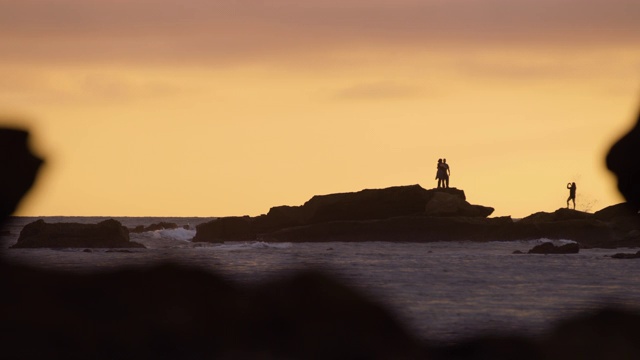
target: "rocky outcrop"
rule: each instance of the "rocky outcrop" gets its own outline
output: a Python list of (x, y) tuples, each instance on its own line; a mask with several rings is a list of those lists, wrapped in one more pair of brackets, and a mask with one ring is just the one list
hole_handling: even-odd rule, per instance
[(518, 237), (525, 239), (547, 238), (552, 240), (563, 239), (573, 240), (577, 242), (584, 248), (595, 248), (640, 247), (640, 217), (630, 209), (626, 203), (622, 203), (605, 208), (593, 214), (564, 208), (559, 209), (552, 213), (541, 212), (533, 214), (518, 221), (511, 231), (516, 232)]
[(557, 246), (549, 242), (544, 243), (536, 246), (529, 250), (527, 254), (575, 254), (579, 252), (579, 245), (576, 243), (571, 243)]
[(10, 248), (145, 248), (142, 244), (130, 241), (128, 229), (122, 225), (117, 221), (112, 219), (103, 221), (97, 224), (61, 223), (47, 223), (41, 219), (34, 222), (27, 224), (22, 230), (16, 244)]
[(544, 223), (565, 221), (576, 220), (586, 220), (591, 219), (593, 214), (566, 208), (561, 208), (552, 213), (542, 212), (538, 212), (528, 216), (519, 220), (520, 223), (527, 224), (539, 224)]
[(338, 221), (286, 228), (260, 236), (261, 240), (273, 242), (291, 242), (302, 241), (311, 242), (334, 241), (354, 242), (361, 241), (433, 242), (438, 241), (492, 241), (497, 239), (503, 227), (513, 223), (509, 217), (493, 218), (441, 217), (419, 216), (406, 216), (379, 220), (359, 221)]
[[(192, 241), (216, 242), (238, 240), (253, 240), (288, 228), (303, 227), (321, 228), (323, 223), (332, 228), (336, 227), (336, 221), (345, 224), (352, 223), (357, 228), (364, 228), (372, 222), (402, 217), (424, 217), (428, 216), (484, 218), (493, 212), (492, 208), (468, 204), (463, 190), (452, 188), (427, 190), (417, 185), (376, 189), (368, 189), (352, 193), (344, 193), (315, 196), (301, 206), (282, 206), (272, 208), (267, 214), (256, 217), (224, 217), (196, 226), (197, 233)], [(442, 206), (444, 211), (438, 211)]]
[(282, 206), (272, 208), (267, 214), (256, 217), (223, 217), (197, 226), (193, 242), (214, 242), (255, 240), (297, 242), (334, 241), (399, 241), (420, 242), (443, 241), (498, 241), (547, 239), (556, 240), (564, 239), (576, 241), (583, 248), (597, 247), (606, 248), (640, 246), (640, 218), (627, 205), (621, 204), (608, 207), (594, 214), (562, 208), (551, 213), (539, 212), (514, 222), (510, 217), (488, 218), (494, 208), (467, 203), (464, 191), (455, 188), (426, 190), (418, 185), (411, 185), (356, 192), (315, 196), (302, 206)]

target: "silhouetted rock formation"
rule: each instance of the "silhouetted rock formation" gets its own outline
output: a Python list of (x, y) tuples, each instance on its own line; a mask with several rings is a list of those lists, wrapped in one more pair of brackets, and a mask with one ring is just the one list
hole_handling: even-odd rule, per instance
[(445, 241), (495, 241), (528, 240), (544, 238), (574, 240), (584, 247), (601, 247), (640, 246), (640, 222), (637, 215), (622, 204), (604, 209), (595, 214), (562, 208), (552, 213), (539, 212), (514, 222), (510, 217), (486, 218), (493, 212), (493, 208), (468, 204), (464, 191), (457, 189), (436, 189), (426, 190), (416, 185), (347, 193), (316, 196), (300, 207), (284, 206), (272, 208), (267, 215), (255, 217), (223, 217), (197, 226), (193, 242), (213, 242), (258, 240), (277, 242), (365, 241), (393, 241), (416, 242)]
[(179, 227), (176, 223), (166, 222), (160, 222), (158, 223), (154, 223), (148, 226), (140, 225), (130, 229), (129, 230), (130, 233), (140, 233), (145, 232), (162, 230), (169, 229), (175, 229)]
[(542, 212), (538, 212), (530, 215), (519, 220), (519, 222), (525, 224), (539, 224), (543, 223), (564, 221), (575, 220), (582, 220), (591, 219), (592, 214), (566, 208), (561, 208), (552, 213)]
[(287, 228), (266, 234), (262, 234), (260, 238), (265, 241), (276, 242), (289, 242), (304, 241), (308, 242), (339, 241), (347, 242), (368, 241), (428, 242), (435, 241), (458, 241), (462, 240), (481, 241), (494, 241), (505, 225), (514, 224), (509, 217), (489, 218), (410, 216), (404, 216), (380, 220), (358, 221), (338, 221)]
[[(410, 218), (418, 216), (424, 219), (429, 215), (436, 215), (443, 218), (457, 217), (474, 218), (485, 218), (493, 212), (493, 208), (468, 204), (464, 191), (454, 188), (426, 190), (417, 185), (375, 189), (369, 189), (358, 192), (333, 194), (314, 197), (301, 206), (282, 206), (272, 208), (267, 214), (256, 217), (224, 217), (196, 226), (197, 232), (193, 241), (216, 242), (240, 240), (255, 240), (259, 238), (271, 238), (278, 241), (274, 234), (286, 229), (291, 230), (297, 227), (307, 227), (307, 229), (322, 229), (328, 226), (328, 231), (339, 228), (341, 224), (352, 224), (345, 227), (361, 229), (368, 232), (368, 225), (377, 224), (381, 226), (395, 223), (392, 219), (404, 217)], [(357, 234), (352, 231), (348, 233), (356, 236), (365, 234)]]
[(552, 213), (539, 212), (524, 218), (517, 222), (513, 229), (514, 234), (524, 239), (546, 238), (551, 239), (567, 239), (576, 241), (584, 248), (593, 248), (640, 247), (640, 217), (632, 211), (626, 202), (605, 208), (593, 214), (562, 208)]
[(21, 199), (31, 187), (35, 181), (38, 170), (42, 163), (42, 160), (32, 154), (28, 147), (28, 139), (29, 135), (26, 131), (15, 129), (0, 128), (0, 227), (8, 216), (12, 214)]
[(103, 221), (97, 224), (61, 223), (48, 224), (41, 219), (34, 222), (27, 224), (22, 230), (16, 244), (10, 248), (127, 248), (144, 248), (144, 245), (130, 241), (128, 229), (120, 224), (118, 221), (112, 219)]
[(576, 243), (571, 243), (563, 245), (557, 246), (549, 242), (544, 243), (536, 246), (529, 250), (527, 254), (574, 254), (579, 252), (579, 245)]

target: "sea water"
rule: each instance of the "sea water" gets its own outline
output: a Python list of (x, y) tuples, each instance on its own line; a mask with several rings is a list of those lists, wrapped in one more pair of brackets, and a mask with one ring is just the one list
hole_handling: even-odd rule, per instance
[[(271, 243), (255, 241), (218, 244), (192, 243), (196, 225), (212, 218), (115, 218), (126, 226), (132, 227), (166, 221), (189, 226), (185, 228), (130, 234), (131, 240), (144, 244), (147, 249), (129, 249), (125, 252), (109, 252), (105, 249), (91, 249), (90, 253), (81, 249), (7, 249), (17, 241), (21, 228), (36, 218), (13, 218), (5, 228), (11, 234), (2, 238), (2, 260), (50, 269), (83, 272), (109, 271), (125, 266), (144, 266), (170, 261), (208, 269), (247, 286), (303, 269), (318, 269), (331, 274), (385, 306), (419, 336), (434, 341), (449, 342), (485, 333), (537, 335), (552, 326), (554, 321), (604, 305), (640, 308), (640, 259), (614, 259), (611, 255), (620, 252), (634, 252), (638, 249), (582, 249), (578, 254), (556, 255), (512, 254), (517, 250), (524, 252), (536, 245), (550, 240), (499, 242), (474, 242), (470, 241), (411, 243), (391, 238), (386, 242)], [(81, 218), (44, 218), (46, 222), (67, 222), (96, 223), (107, 218), (85, 217)], [(559, 239), (558, 244), (568, 242)]]

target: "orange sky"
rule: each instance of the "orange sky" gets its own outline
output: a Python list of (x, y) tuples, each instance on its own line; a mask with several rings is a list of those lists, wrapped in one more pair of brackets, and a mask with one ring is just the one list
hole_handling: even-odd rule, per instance
[(465, 190), (469, 202), (496, 207), (495, 215), (525, 216), (536, 211), (552, 211), (565, 204), (567, 181), (578, 182), (578, 209), (594, 211), (621, 200), (603, 163), (604, 154), (615, 138), (630, 127), (640, 104), (640, 1), (579, 0), (420, 0), (268, 1), (194, 1), (0, 0), (0, 124), (30, 128), (34, 149), (48, 161), (35, 188), (19, 209), (19, 215), (194, 216), (259, 215), (275, 205), (301, 205), (313, 195), (419, 183), (426, 188), (434, 187), (436, 159), (446, 157), (452, 169), (451, 185)]

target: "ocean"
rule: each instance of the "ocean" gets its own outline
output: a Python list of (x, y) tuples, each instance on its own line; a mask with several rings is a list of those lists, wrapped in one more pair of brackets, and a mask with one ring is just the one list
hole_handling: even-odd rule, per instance
[[(390, 238), (388, 242), (338, 242), (304, 243), (229, 242), (224, 244), (192, 243), (196, 225), (213, 218), (113, 217), (127, 227), (144, 226), (163, 221), (190, 227), (130, 234), (131, 240), (144, 244), (148, 249), (128, 249), (122, 252), (110, 252), (105, 249), (42, 249), (9, 249), (16, 241), (23, 226), (40, 218), (11, 218), (4, 229), (11, 233), (1, 238), (3, 261), (26, 264), (40, 268), (79, 272), (108, 271), (126, 266), (146, 266), (168, 261), (206, 268), (247, 286), (294, 271), (312, 268), (330, 273), (384, 305), (420, 337), (436, 342), (448, 343), (483, 334), (518, 334), (534, 336), (550, 328), (557, 321), (607, 304), (640, 310), (640, 259), (611, 259), (614, 253), (638, 251), (635, 249), (581, 249), (578, 254), (558, 255), (539, 255), (513, 254), (515, 250), (525, 251), (549, 239), (506, 242), (475, 242), (469, 241), (412, 243)], [(109, 218), (101, 217), (43, 217), (47, 223), (62, 222), (97, 223)], [(569, 240), (557, 240), (556, 245)]]

